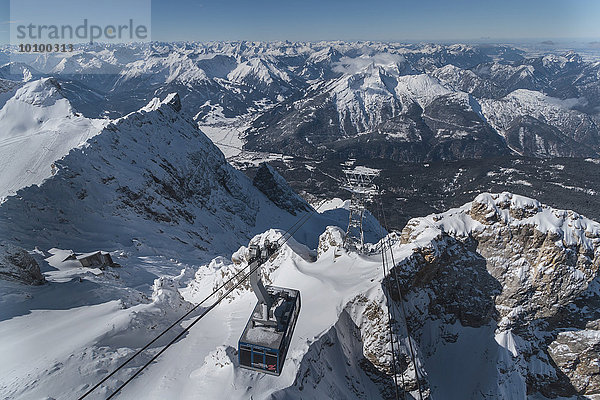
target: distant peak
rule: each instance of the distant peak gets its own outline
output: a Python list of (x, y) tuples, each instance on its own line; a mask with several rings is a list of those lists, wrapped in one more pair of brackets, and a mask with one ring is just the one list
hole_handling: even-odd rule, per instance
[(142, 110), (147, 112), (154, 111), (160, 108), (164, 105), (167, 105), (173, 108), (173, 110), (177, 112), (181, 111), (182, 106), (181, 105), (180, 96), (176, 93), (172, 93), (167, 95), (165, 99), (161, 101), (158, 97), (153, 98), (148, 104), (141, 109)]

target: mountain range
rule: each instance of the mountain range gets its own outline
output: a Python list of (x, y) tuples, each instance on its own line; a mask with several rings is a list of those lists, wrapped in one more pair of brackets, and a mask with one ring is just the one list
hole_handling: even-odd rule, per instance
[[(183, 100), (184, 108), (201, 124), (240, 130), (236, 135), (246, 150), (275, 152), (299, 157), (318, 158), (378, 157), (401, 161), (451, 160), (506, 155), (541, 157), (565, 157), (596, 156), (599, 150), (598, 127), (600, 62), (583, 59), (574, 52), (536, 56), (504, 45), (414, 45), (362, 42), (352, 43), (336, 42), (299, 43), (226, 42), (222, 43), (159, 43), (135, 46), (84, 46), (66, 55), (16, 55), (5, 49), (3, 58), (14, 60), (0, 68), (0, 78), (21, 81), (44, 76), (57, 76), (73, 106), (88, 117), (121, 116), (140, 108), (154, 97), (177, 92)], [(241, 129), (236, 124), (241, 118), (246, 122)]]
[[(276, 254), (266, 261), (261, 274), (267, 284), (299, 289), (302, 307), (281, 377), (265, 375), (238, 368), (237, 342), (257, 300), (248, 284), (241, 285), (125, 388), (122, 398), (301, 399), (394, 399), (395, 383), (406, 398), (498, 399), (593, 398), (600, 396), (600, 259), (600, 227), (595, 197), (599, 191), (598, 95), (600, 64), (572, 53), (535, 56), (509, 46), (323, 42), (311, 43), (220, 42), (216, 43), (158, 43), (122, 46), (86, 45), (69, 54), (20, 55), (5, 47), (0, 55), (0, 398), (39, 399), (77, 398), (226, 281), (249, 266), (249, 246), (280, 240), (291, 227), (299, 227)], [(352, 165), (376, 168), (381, 194), (365, 214), (365, 250), (361, 252), (343, 247), (350, 206), (341, 187), (343, 171)], [(103, 385), (90, 398), (105, 398), (193, 321), (189, 317)], [(88, 267), (73, 261), (74, 254), (107, 251), (115, 263)], [(389, 242), (391, 260), (386, 269), (381, 251)]]

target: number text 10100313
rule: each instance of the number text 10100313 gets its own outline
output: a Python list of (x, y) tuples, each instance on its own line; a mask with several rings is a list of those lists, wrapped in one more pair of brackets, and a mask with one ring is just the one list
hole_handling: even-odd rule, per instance
[(19, 52), (28, 53), (35, 52), (33, 53), (56, 52), (72, 52), (74, 48), (72, 44), (25, 44), (21, 43), (19, 46)]

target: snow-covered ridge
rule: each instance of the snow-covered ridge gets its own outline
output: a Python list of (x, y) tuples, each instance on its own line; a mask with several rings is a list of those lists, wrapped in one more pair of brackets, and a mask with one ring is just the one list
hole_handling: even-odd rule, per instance
[(356, 71), (347, 72), (331, 84), (330, 94), (334, 101), (339, 117), (339, 126), (349, 135), (348, 126), (352, 127), (359, 133), (368, 132), (404, 111), (412, 104), (417, 104), (423, 109), (429, 105), (434, 99), (453, 93), (453, 92), (445, 87), (436, 79), (426, 74), (410, 75), (401, 75), (395, 64), (396, 70), (377, 65), (374, 61), (363, 65), (359, 64), (354, 67), (363, 66)]
[(229, 80), (242, 83), (254, 83), (258, 82), (267, 85), (274, 84), (277, 79), (288, 83), (291, 79), (287, 73), (277, 68), (266, 60), (264, 60), (257, 58), (253, 58), (240, 64), (232, 71), (227, 76)]
[(176, 93), (171, 93), (162, 100), (158, 97), (153, 98), (147, 105), (143, 107), (140, 111), (149, 112), (155, 111), (160, 109), (164, 105), (169, 105), (177, 112), (181, 110), (181, 103), (179, 97)]
[(453, 209), (446, 212), (412, 220), (408, 223), (405, 232), (412, 239), (432, 228), (457, 237), (469, 237), (474, 233), (484, 231), (489, 225), (498, 224), (514, 227), (522, 225), (530, 225), (542, 233), (552, 233), (556, 238), (556, 243), (565, 246), (580, 246), (592, 250), (598, 247), (600, 243), (600, 223), (588, 219), (573, 211), (567, 210), (558, 210), (542, 204), (537, 200), (510, 193), (505, 192), (498, 194), (482, 193), (471, 202), (459, 208)]
[[(60, 92), (60, 85), (55, 79), (49, 78), (43, 78), (38, 80), (31, 82), (18, 89), (14, 97), (7, 102), (0, 112), (0, 119), (6, 124), (12, 118), (20, 118), (14, 127), (6, 126), (4, 134), (8, 137), (26, 133), (26, 132), (44, 121), (39, 115), (24, 114), (26, 110), (46, 108), (45, 110), (40, 110), (39, 113), (44, 113), (47, 119), (58, 118), (63, 118), (73, 115), (73, 110), (69, 102)], [(20, 106), (25, 109), (20, 113), (15, 109)]]
[(66, 155), (74, 148), (83, 146), (88, 139), (100, 133), (108, 121), (89, 119), (82, 116), (73, 109), (70, 103), (61, 93), (60, 84), (53, 78), (43, 78), (25, 84), (17, 90), (14, 96), (6, 102), (0, 111), (0, 168), (3, 172), (0, 176), (0, 201), (9, 195), (13, 195), (20, 189), (34, 184), (38, 185), (57, 172), (57, 168), (54, 163)]
[[(156, 244), (164, 241), (164, 234), (150, 227), (153, 221), (171, 222), (174, 230), (167, 236), (180, 243), (189, 243), (193, 222), (196, 218), (213, 227), (212, 237), (217, 236), (216, 227), (228, 224), (227, 231), (246, 230), (244, 224), (253, 223), (261, 199), (247, 198), (245, 194), (252, 190), (252, 185), (226, 164), (223, 156), (195, 125), (180, 113), (180, 104), (178, 95), (169, 95), (162, 101), (154, 99), (143, 109), (110, 123), (81, 150), (73, 150), (56, 165), (57, 172), (41, 186), (22, 190), (19, 198), (9, 198), (0, 209), (0, 225), (22, 221), (23, 229), (20, 239), (36, 246), (38, 241), (48, 243), (48, 247), (59, 247), (76, 248), (72, 231), (82, 231), (92, 241), (106, 240), (111, 244), (104, 247), (111, 250), (119, 241), (121, 246), (136, 237), (139, 244), (154, 235)], [(37, 237), (26, 232), (38, 230), (41, 224), (58, 236)], [(115, 233), (106, 236), (102, 228), (111, 219)], [(130, 232), (132, 220), (139, 220), (138, 233)], [(230, 216), (210, 217), (228, 207)], [(55, 222), (60, 214), (70, 229)], [(219, 210), (210, 211), (212, 204), (220, 204)], [(204, 234), (196, 236), (199, 245), (204, 239)], [(31, 220), (31, 213), (38, 215), (39, 220)], [(228, 187), (232, 195), (227, 194), (224, 185)], [(144, 224), (149, 228), (142, 234)], [(25, 211), (31, 206), (36, 211)]]
[(549, 124), (561, 127), (571, 118), (577, 118), (581, 119), (585, 118), (585, 114), (571, 110), (582, 101), (579, 99), (567, 99), (563, 100), (545, 95), (538, 91), (523, 89), (519, 89), (512, 92), (502, 99), (496, 100), (482, 100), (481, 105), (483, 112), (490, 123), (501, 132), (507, 129), (512, 121), (519, 116), (528, 115), (541, 120)]
[(152, 54), (146, 57), (139, 57), (134, 61), (120, 65), (119, 73), (120, 77), (118, 84), (121, 85), (126, 82), (138, 78), (150, 77), (154, 81), (160, 80), (166, 84), (175, 83), (186, 85), (200, 84), (209, 80), (206, 72), (199, 67), (186, 53), (173, 52), (162, 55), (156, 54)]
[(437, 79), (425, 74), (418, 75), (401, 76), (398, 80), (398, 84), (396, 87), (396, 92), (399, 96), (403, 96), (415, 101), (423, 108), (430, 104), (435, 98), (452, 93), (453, 92), (442, 85)]
[[(80, 252), (97, 250), (98, 246), (109, 251), (126, 248), (146, 254), (168, 254), (177, 257), (210, 257), (237, 247), (255, 233), (270, 227), (289, 228), (309, 207), (280, 180), (277, 185), (289, 194), (286, 201), (289, 211), (279, 207), (265, 196), (246, 176), (227, 163), (222, 153), (197, 127), (183, 109), (178, 94), (169, 94), (162, 100), (155, 98), (139, 110), (112, 121), (101, 121), (107, 125), (81, 147), (67, 148), (65, 157), (53, 162), (55, 168), (40, 185), (21, 189), (18, 196), (10, 196), (0, 207), (0, 230), (11, 233), (11, 238), (29, 247), (70, 248)], [(313, 218), (315, 226), (330, 224), (331, 218)], [(303, 232), (309, 242), (317, 240)]]
[[(224, 343), (204, 341), (194, 344), (194, 354), (207, 354), (199, 373), (204, 379), (187, 383), (211, 398), (218, 398), (226, 395), (236, 399), (246, 398), (250, 395), (255, 398), (267, 398), (274, 393), (277, 398), (284, 396), (299, 398), (297, 393), (305, 394), (301, 386), (311, 384), (314, 396), (339, 395), (352, 398), (357, 392), (342, 382), (332, 382), (334, 374), (320, 382), (319, 376), (307, 376), (304, 370), (313, 368), (312, 363), (335, 363), (335, 357), (345, 357), (340, 348), (333, 349), (330, 355), (318, 361), (314, 360), (315, 352), (319, 352), (324, 340), (328, 343), (333, 326), (340, 328), (339, 335), (345, 336), (350, 332), (345, 330), (354, 324), (354, 334), (359, 336), (363, 320), (360, 310), (353, 310), (350, 316), (345, 310), (351, 307), (356, 297), (380, 300), (378, 260), (362, 258), (360, 263), (354, 254), (347, 253), (342, 247), (343, 233), (339, 228), (329, 227), (319, 238), (319, 247), (315, 253), (291, 238), (262, 268), (262, 275), (266, 283), (299, 289), (302, 296), (302, 306), (301, 313), (282, 375), (276, 378), (248, 373), (238, 368), (232, 343), (236, 340), (235, 334)], [(247, 266), (247, 249), (245, 245), (233, 254), (231, 262), (218, 258), (199, 269), (194, 279), (187, 288), (183, 289), (186, 299), (199, 299)], [(220, 331), (229, 324), (236, 332), (242, 329), (246, 319), (228, 319), (230, 312), (236, 314), (242, 308), (246, 314), (254, 306), (255, 298), (248, 285), (243, 285), (230, 296), (229, 301), (221, 306), (215, 321), (225, 319), (228, 323), (216, 322), (212, 324)], [(358, 359), (347, 360), (354, 365), (348, 369), (362, 382), (356, 385), (367, 387), (374, 397), (380, 392), (375, 383), (369, 383)], [(282, 232), (270, 230), (252, 239), (251, 243), (262, 245), (265, 240), (274, 241), (281, 237)], [(356, 335), (352, 344), (358, 353), (363, 354), (363, 344)], [(389, 348), (382, 347), (378, 355), (384, 364), (389, 354)], [(193, 362), (187, 356), (183, 363)], [(225, 357), (217, 356), (221, 353), (230, 354)], [(222, 367), (226, 373), (220, 373)]]

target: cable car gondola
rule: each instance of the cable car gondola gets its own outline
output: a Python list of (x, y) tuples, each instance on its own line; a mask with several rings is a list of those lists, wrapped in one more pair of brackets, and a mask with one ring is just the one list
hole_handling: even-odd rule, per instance
[(277, 246), (267, 242), (262, 250), (256, 243), (249, 246), (249, 256), (250, 282), (258, 301), (238, 342), (238, 359), (241, 367), (273, 375), (280, 376), (298, 317), (300, 309), (300, 292), (294, 289), (271, 286), (264, 286), (259, 275), (260, 267), (277, 250)]

